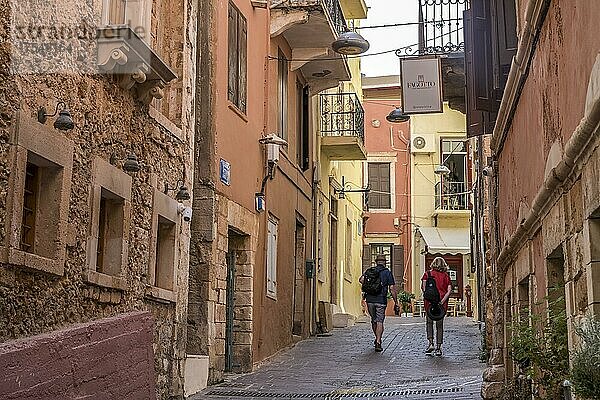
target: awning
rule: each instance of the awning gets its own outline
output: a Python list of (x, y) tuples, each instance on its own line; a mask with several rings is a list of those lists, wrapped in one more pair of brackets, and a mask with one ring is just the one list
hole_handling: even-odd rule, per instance
[(428, 252), (432, 254), (449, 254), (453, 255), (462, 254), (470, 254), (470, 228), (447, 228), (425, 227), (419, 227), (418, 230), (426, 243), (428, 247)]

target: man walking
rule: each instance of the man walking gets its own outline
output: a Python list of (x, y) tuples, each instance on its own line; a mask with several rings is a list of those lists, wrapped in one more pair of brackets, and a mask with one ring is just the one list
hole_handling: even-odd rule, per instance
[(395, 303), (395, 309), (398, 309), (397, 293), (394, 278), (391, 272), (386, 266), (386, 259), (385, 255), (377, 255), (375, 260), (376, 266), (370, 268), (364, 272), (358, 281), (362, 284), (368, 311), (371, 317), (372, 329), (375, 336), (375, 351), (380, 352), (383, 350), (381, 340), (384, 329), (385, 309), (386, 311), (388, 290), (390, 291)]

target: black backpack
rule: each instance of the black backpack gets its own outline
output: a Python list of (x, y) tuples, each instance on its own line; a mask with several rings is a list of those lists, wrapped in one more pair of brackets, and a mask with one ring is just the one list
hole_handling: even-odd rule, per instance
[(425, 285), (425, 289), (423, 294), (423, 298), (428, 301), (432, 303), (440, 303), (440, 296), (439, 292), (437, 288), (436, 282), (430, 271), (428, 271), (427, 279)]
[(362, 286), (362, 291), (367, 294), (376, 296), (381, 294), (383, 288), (380, 275), (380, 270), (376, 267), (371, 267), (365, 271)]

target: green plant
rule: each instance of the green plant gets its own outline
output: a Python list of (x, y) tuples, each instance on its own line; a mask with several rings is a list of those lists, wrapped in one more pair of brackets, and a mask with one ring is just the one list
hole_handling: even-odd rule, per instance
[(600, 321), (593, 318), (589, 318), (580, 325), (575, 328), (577, 333), (581, 340), (580, 344), (573, 353), (572, 363), (571, 382), (573, 385), (573, 391), (582, 398), (591, 399), (596, 399), (600, 398)]
[(510, 343), (511, 355), (523, 375), (530, 377), (537, 388), (538, 398), (547, 399), (554, 399), (562, 397), (562, 384), (569, 374), (568, 340), (564, 297), (561, 296), (548, 302), (548, 316), (536, 314), (522, 319), (511, 326), (512, 336)]
[(415, 297), (416, 296), (412, 293), (402, 290), (400, 291), (399, 291), (397, 295), (398, 301), (402, 304), (402, 308), (404, 312), (409, 312), (409, 306), (411, 302)]

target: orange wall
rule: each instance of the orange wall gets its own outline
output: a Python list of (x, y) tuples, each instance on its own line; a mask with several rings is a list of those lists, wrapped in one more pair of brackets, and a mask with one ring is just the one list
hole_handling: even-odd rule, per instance
[[(228, 99), (228, 49), (227, 45), (228, 31), (228, 1), (220, 0), (217, 12), (217, 46), (216, 95), (216, 154), (217, 190), (232, 200), (250, 210), (254, 210), (254, 193), (259, 191), (263, 173), (262, 149), (258, 142), (263, 130), (264, 118), (264, 67), (268, 36), (268, 13), (262, 9), (254, 9), (248, 1), (235, 0), (234, 2), (247, 20), (248, 37), (247, 66), (247, 112), (245, 116), (238, 112), (234, 111), (235, 107)], [(231, 163), (231, 185), (227, 186), (219, 181), (219, 164), (221, 157)]]
[[(268, 181), (265, 190), (267, 209), (260, 217), (261, 222), (254, 274), (253, 321), (254, 332), (253, 345), (254, 362), (259, 361), (292, 344), (292, 315), (294, 284), (295, 233), (297, 216), (301, 216), (306, 222), (305, 258), (310, 258), (312, 226), (311, 189), (312, 167), (305, 172), (300, 171), (296, 164), (296, 81), (304, 79), (296, 72), (288, 71), (288, 149), (283, 149), (274, 179)], [(291, 51), (285, 40), (278, 37), (270, 40), (268, 10), (252, 7), (249, 1), (233, 0), (247, 20), (248, 38), (247, 114), (243, 116), (227, 98), (228, 75), (227, 71), (228, 1), (219, 1), (217, 36), (218, 67), (216, 75), (217, 85), (217, 101), (216, 167), (219, 174), (219, 158), (225, 159), (231, 163), (231, 186), (226, 186), (216, 177), (218, 192), (254, 212), (255, 193), (259, 191), (266, 171), (265, 148), (257, 143), (262, 134), (277, 133), (278, 117), (277, 60), (267, 60), (267, 54), (276, 58), (280, 47), (287, 58), (291, 58)], [(278, 218), (277, 301), (266, 296), (266, 225), (269, 213)], [(305, 319), (307, 332), (310, 319), (309, 307), (310, 303), (309, 280), (305, 280)]]

